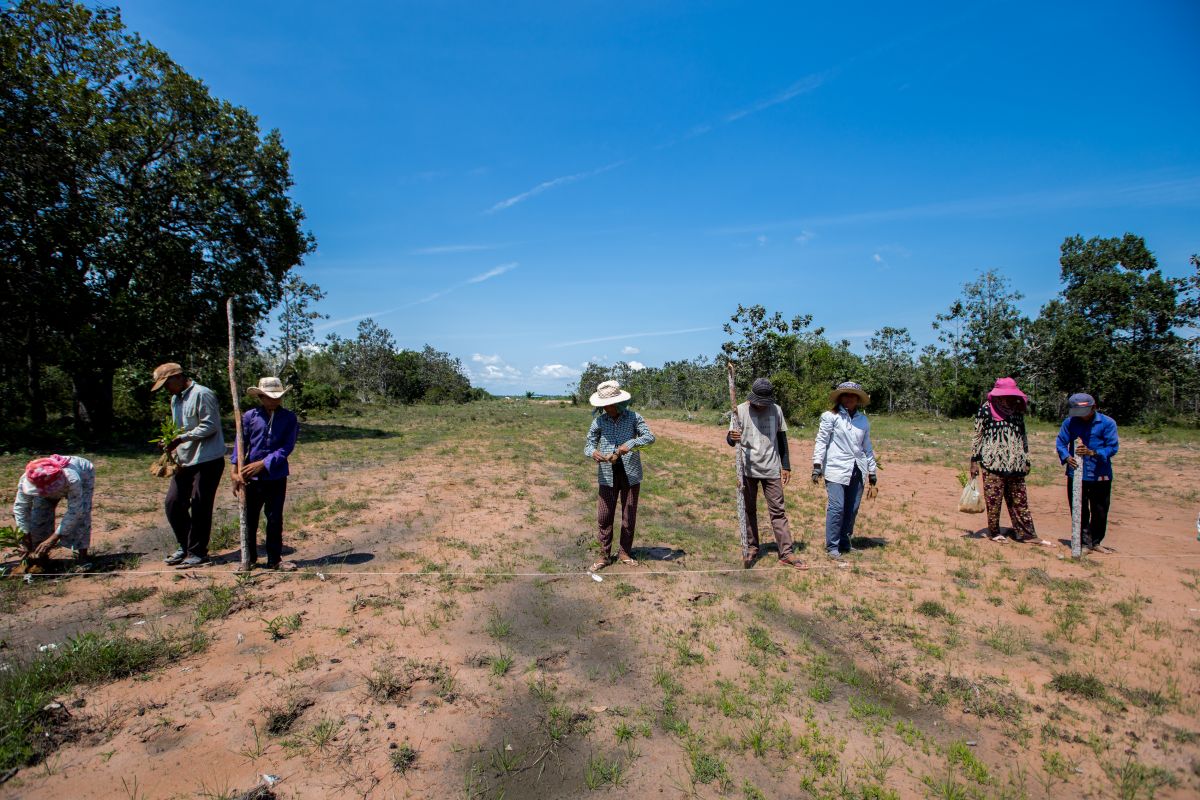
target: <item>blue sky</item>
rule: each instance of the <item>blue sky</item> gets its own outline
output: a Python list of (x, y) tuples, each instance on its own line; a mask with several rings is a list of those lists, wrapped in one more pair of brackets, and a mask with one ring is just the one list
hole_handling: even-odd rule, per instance
[(1058, 291), (1058, 249), (1065, 235), (1143, 235), (1169, 276), (1188, 273), (1187, 256), (1200, 250), (1200, 5), (1190, 0), (1129, 2), (852, 4), (692, 2), (345, 3), (141, 0), (120, 4), (127, 25), (167, 51), (218, 96), (250, 108), (266, 128), (278, 127), (292, 153), (296, 196), (320, 245), (302, 272), (326, 290), (327, 331), (352, 336), (357, 319), (371, 314), (407, 348), (429, 343), (462, 358), (476, 384), (498, 393), (563, 390), (589, 358), (650, 364), (718, 352), (724, 323), (740, 302), (803, 315), (858, 347), (884, 324), (908, 328), (921, 344), (934, 339), (929, 323), (981, 269), (998, 268), (1024, 293), (1030, 314)]

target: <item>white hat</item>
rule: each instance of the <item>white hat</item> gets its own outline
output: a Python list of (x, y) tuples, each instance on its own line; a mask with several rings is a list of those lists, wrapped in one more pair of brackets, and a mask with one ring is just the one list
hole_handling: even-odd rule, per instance
[(600, 383), (597, 387), (597, 391), (590, 396), (590, 404), (595, 407), (605, 407), (630, 400), (631, 396), (628, 392), (621, 389), (618, 381), (612, 380)]
[(275, 377), (264, 377), (259, 380), (258, 385), (254, 387), (250, 387), (247, 393), (252, 396), (257, 396), (264, 395), (278, 400), (292, 388), (289, 386), (285, 388), (279, 378)]

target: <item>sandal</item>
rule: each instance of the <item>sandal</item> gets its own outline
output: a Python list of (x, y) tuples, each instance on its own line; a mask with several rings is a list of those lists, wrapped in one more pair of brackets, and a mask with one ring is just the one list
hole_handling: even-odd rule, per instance
[(589, 567), (588, 572), (594, 573), (599, 571), (607, 566), (611, 563), (611, 557), (605, 555), (604, 557), (596, 561)]
[(631, 566), (636, 566), (640, 563), (628, 553), (618, 553), (617, 559), (620, 563)]
[(792, 555), (782, 557), (778, 559), (781, 565), (792, 567), (801, 570), (807, 570), (808, 566), (806, 562)]
[(994, 542), (1003, 542), (1007, 541), (1007, 537), (1003, 534), (998, 534), (990, 538)]

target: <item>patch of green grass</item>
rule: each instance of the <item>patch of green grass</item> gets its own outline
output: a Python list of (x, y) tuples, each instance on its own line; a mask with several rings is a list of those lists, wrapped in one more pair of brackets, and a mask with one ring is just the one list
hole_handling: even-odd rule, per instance
[(152, 637), (144, 639), (95, 633), (86, 633), (68, 640), (55, 649), (24, 662), (10, 662), (7, 669), (0, 674), (0, 770), (39, 762), (56, 747), (62, 722), (54, 711), (46, 708), (54, 697), (76, 686), (106, 683), (139, 674), (203, 650), (207, 645), (207, 638), (196, 630), (184, 634)]
[(610, 758), (597, 754), (588, 759), (585, 769), (585, 784), (589, 790), (595, 790), (607, 786), (620, 787), (624, 779), (625, 763), (619, 754)]
[(1001, 623), (997, 623), (987, 631), (983, 639), (984, 643), (1001, 653), (1011, 656), (1023, 650), (1026, 645), (1026, 636), (1023, 631), (1015, 627)]
[(270, 619), (263, 619), (265, 629), (273, 641), (283, 640), (301, 628), (302, 622), (302, 616), (298, 613), (287, 615), (279, 615)]
[(500, 615), (498, 611), (493, 610), (486, 624), (485, 629), (489, 636), (496, 640), (503, 639), (509, 637), (512, 633), (513, 628), (511, 620)]
[(108, 607), (115, 607), (135, 604), (157, 593), (157, 588), (150, 586), (129, 586), (118, 590), (104, 599), (104, 605)]
[(694, 783), (706, 785), (716, 782), (724, 790), (729, 783), (730, 779), (727, 765), (716, 755), (706, 750), (696, 742), (689, 744), (688, 761), (689, 772)]
[(754, 649), (770, 655), (783, 655), (783, 650), (781, 646), (772, 640), (768, 631), (764, 628), (760, 626), (750, 626), (747, 631), (747, 637), (750, 645)]
[(165, 608), (172, 609), (179, 609), (192, 603), (201, 592), (197, 589), (183, 589), (179, 590), (162, 592), (160, 600)]
[(980, 785), (987, 785), (991, 780), (988, 769), (975, 755), (968, 744), (961, 741), (956, 741), (948, 748), (947, 758), (950, 763), (958, 766), (969, 779)]
[(415, 763), (418, 757), (418, 751), (411, 746), (408, 742), (404, 742), (390, 752), (389, 758), (393, 771), (403, 776)]
[(1175, 775), (1161, 767), (1144, 765), (1130, 757), (1120, 764), (1103, 763), (1102, 768), (1113, 784), (1121, 800), (1139, 800), (1143, 798), (1153, 800), (1158, 790), (1165, 787), (1176, 787), (1180, 781)]
[(236, 596), (236, 590), (233, 586), (212, 585), (204, 590), (196, 607), (195, 618), (197, 624), (202, 624), (214, 620), (223, 618), (230, 614), (234, 607)]
[(916, 612), (928, 617), (945, 619), (949, 618), (951, 614), (942, 603), (934, 600), (926, 600), (919, 603), (915, 608)]
[(490, 668), (493, 675), (501, 677), (507, 674), (511, 668), (514, 660), (512, 656), (502, 653), (499, 655), (490, 658)]
[(1052, 689), (1064, 693), (1095, 700), (1102, 700), (1108, 697), (1107, 689), (1095, 675), (1075, 672), (1066, 672), (1054, 675), (1049, 684)]

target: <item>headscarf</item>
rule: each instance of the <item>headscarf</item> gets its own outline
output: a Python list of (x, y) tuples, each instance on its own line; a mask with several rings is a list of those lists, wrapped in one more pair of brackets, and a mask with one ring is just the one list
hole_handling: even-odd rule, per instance
[(54, 491), (66, 478), (64, 470), (70, 463), (70, 458), (56, 454), (48, 457), (35, 459), (28, 463), (25, 470), (25, 477), (42, 496)]

